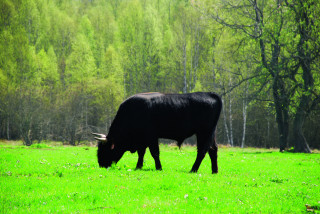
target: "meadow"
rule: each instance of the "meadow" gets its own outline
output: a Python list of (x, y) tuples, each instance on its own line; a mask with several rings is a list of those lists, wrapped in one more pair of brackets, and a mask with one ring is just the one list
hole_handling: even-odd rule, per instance
[(0, 147), (0, 213), (150, 213), (292, 213), (311, 212), (320, 213), (320, 154), (279, 153), (277, 150), (228, 148), (220, 148), (218, 155), (219, 173), (212, 176), (209, 155), (205, 157), (197, 173), (189, 173), (196, 156), (196, 147), (182, 146), (181, 151), (177, 146), (160, 145), (160, 158), (163, 167), (163, 171), (156, 171), (153, 160), (149, 152), (146, 153), (144, 166), (142, 170), (134, 170), (137, 160), (137, 154), (126, 153), (118, 164), (108, 169), (99, 168), (96, 157), (96, 147), (82, 146), (73, 147), (42, 144), (36, 144), (29, 147), (1, 142)]

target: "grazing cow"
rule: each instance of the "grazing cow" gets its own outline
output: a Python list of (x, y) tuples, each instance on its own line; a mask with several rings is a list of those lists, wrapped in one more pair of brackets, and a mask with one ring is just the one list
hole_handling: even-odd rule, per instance
[(156, 169), (161, 170), (162, 168), (159, 157), (159, 149), (158, 138), (165, 138), (177, 141), (179, 148), (185, 139), (195, 134), (197, 138), (197, 158), (190, 172), (197, 172), (200, 165), (207, 152), (208, 152), (211, 159), (212, 167), (212, 173), (218, 173), (217, 156), (218, 148), (215, 139), (215, 132), (222, 106), (221, 98), (217, 94), (209, 92), (196, 92), (198, 93), (179, 94), (145, 93), (137, 94), (130, 97), (121, 104), (107, 136), (102, 134), (92, 133), (98, 141), (98, 151), (97, 153), (99, 166), (108, 168), (114, 161), (116, 164), (127, 150), (133, 153), (137, 151), (139, 156), (136, 168), (139, 169), (143, 166), (143, 160), (146, 149), (148, 147), (155, 161)]

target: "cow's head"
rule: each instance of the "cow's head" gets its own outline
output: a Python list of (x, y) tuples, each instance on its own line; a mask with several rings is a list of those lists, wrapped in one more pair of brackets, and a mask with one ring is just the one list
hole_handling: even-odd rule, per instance
[(96, 136), (95, 139), (98, 140), (98, 149), (97, 153), (99, 166), (107, 168), (111, 166), (113, 162), (117, 163), (121, 158), (124, 153), (121, 148), (120, 146), (115, 146), (112, 140), (107, 140), (107, 138), (104, 134), (91, 133)]

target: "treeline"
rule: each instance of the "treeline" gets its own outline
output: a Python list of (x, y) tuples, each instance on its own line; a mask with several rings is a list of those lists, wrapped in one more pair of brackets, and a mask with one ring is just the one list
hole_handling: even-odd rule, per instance
[(196, 91), (214, 91), (223, 95), (224, 107), (218, 129), (218, 142), (235, 146), (280, 147), (297, 147), (295, 133), (302, 134), (312, 148), (319, 148), (320, 137), (319, 90), (320, 77), (319, 66), (319, 3), (315, 1), (280, 1), (266, 0), (258, 3), (254, 0), (240, 1), (130, 0), (83, 0), (79, 1), (71, 0), (64, 1), (58, 0), (0, 0), (0, 139), (22, 139), (26, 145), (45, 140), (58, 140), (74, 145), (81, 141), (91, 140), (90, 132), (97, 131), (106, 133), (121, 102), (130, 95), (141, 92), (154, 91), (169, 93), (184, 93)]

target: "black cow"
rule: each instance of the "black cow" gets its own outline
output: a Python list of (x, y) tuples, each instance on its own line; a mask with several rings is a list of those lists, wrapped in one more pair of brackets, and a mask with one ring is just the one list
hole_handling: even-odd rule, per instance
[(156, 169), (161, 170), (162, 168), (159, 157), (159, 149), (158, 138), (165, 138), (177, 141), (179, 148), (185, 139), (195, 134), (197, 138), (197, 147), (198, 151), (196, 160), (190, 172), (197, 172), (198, 169), (207, 151), (211, 159), (212, 167), (212, 173), (218, 173), (217, 156), (218, 148), (215, 139), (215, 132), (222, 106), (221, 98), (217, 94), (208, 92), (196, 92), (198, 93), (179, 94), (145, 93), (134, 95), (127, 99), (121, 104), (107, 136), (102, 134), (93, 133), (98, 141), (98, 150), (97, 154), (100, 167), (109, 167), (113, 162), (117, 163), (126, 151), (134, 152), (138, 151), (138, 162), (136, 168), (139, 169), (143, 166), (143, 160), (146, 149), (148, 147), (155, 161)]

